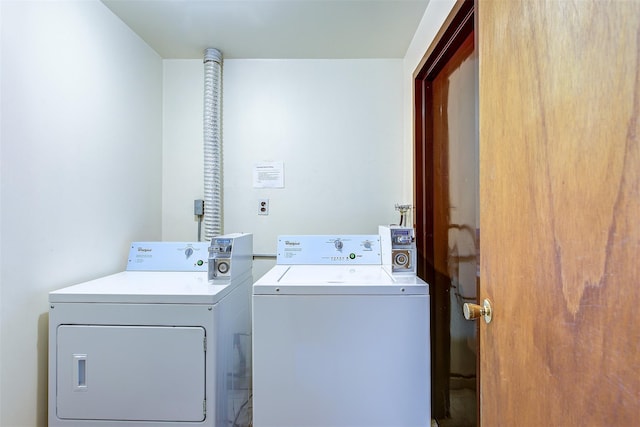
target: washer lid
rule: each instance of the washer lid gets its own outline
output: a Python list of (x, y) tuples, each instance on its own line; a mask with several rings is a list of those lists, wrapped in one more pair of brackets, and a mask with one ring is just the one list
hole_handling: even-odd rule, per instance
[[(75, 303), (137, 303), (141, 304), (156, 303), (191, 304), (215, 304), (228, 294), (232, 288), (229, 281), (221, 281), (211, 285), (208, 281), (206, 272), (148, 272), (126, 271), (58, 290), (49, 293), (49, 302), (54, 303), (68, 302)], [(238, 279), (237, 283), (250, 279), (250, 275)]]
[(429, 295), (428, 284), (416, 276), (408, 275), (398, 276), (389, 274), (381, 265), (276, 265), (253, 285), (253, 295), (277, 295), (281, 294), (298, 295), (392, 295)]

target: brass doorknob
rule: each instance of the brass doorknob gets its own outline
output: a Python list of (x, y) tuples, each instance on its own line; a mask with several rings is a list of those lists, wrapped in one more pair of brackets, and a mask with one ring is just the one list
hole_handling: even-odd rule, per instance
[(483, 317), (487, 324), (491, 322), (492, 318), (492, 310), (491, 303), (489, 299), (484, 299), (482, 306), (476, 304), (468, 303), (463, 304), (463, 311), (465, 319), (470, 320), (474, 320)]

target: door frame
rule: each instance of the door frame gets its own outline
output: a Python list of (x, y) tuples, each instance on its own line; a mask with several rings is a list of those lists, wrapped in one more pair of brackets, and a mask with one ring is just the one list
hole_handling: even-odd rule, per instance
[[(414, 203), (415, 208), (414, 219), (416, 232), (417, 262), (418, 275), (428, 283), (435, 283), (436, 277), (434, 245), (434, 186), (431, 166), (434, 162), (433, 133), (433, 121), (428, 109), (432, 102), (432, 82), (475, 28), (476, 6), (474, 0), (458, 0), (413, 73), (414, 89)], [(450, 338), (437, 333), (433, 326), (444, 322), (449, 323), (450, 316), (449, 307), (441, 307), (435, 294), (431, 301), (431, 346), (432, 350), (431, 365), (432, 398), (431, 405), (433, 418), (443, 418), (448, 415), (449, 405), (448, 395), (449, 387), (450, 354), (449, 345)], [(477, 381), (479, 385), (479, 358), (476, 362)], [(479, 404), (477, 418), (479, 426)]]

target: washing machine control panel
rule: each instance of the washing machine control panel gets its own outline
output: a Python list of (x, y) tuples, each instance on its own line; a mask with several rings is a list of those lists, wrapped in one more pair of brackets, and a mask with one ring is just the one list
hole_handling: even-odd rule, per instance
[(192, 272), (207, 271), (208, 253), (207, 249), (208, 245), (206, 242), (132, 242), (130, 247), (126, 271), (160, 271)]
[(317, 265), (331, 265), (354, 264), (381, 265), (380, 239), (378, 235), (283, 235), (278, 237), (277, 252), (277, 264), (296, 265), (304, 264)]
[(417, 252), (415, 242), (415, 232), (413, 228), (400, 226), (380, 226), (379, 231), (382, 248), (382, 260), (383, 266), (387, 267), (392, 274), (416, 274), (416, 262)]

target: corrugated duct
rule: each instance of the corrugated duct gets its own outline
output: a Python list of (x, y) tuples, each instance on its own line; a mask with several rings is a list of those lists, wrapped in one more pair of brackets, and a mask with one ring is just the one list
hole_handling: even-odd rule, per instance
[(204, 56), (204, 115), (203, 119), (204, 129), (204, 199), (205, 203), (204, 214), (204, 221), (205, 241), (209, 241), (212, 237), (222, 234), (222, 153), (221, 128), (221, 89), (222, 55), (219, 50), (212, 48), (206, 48)]

